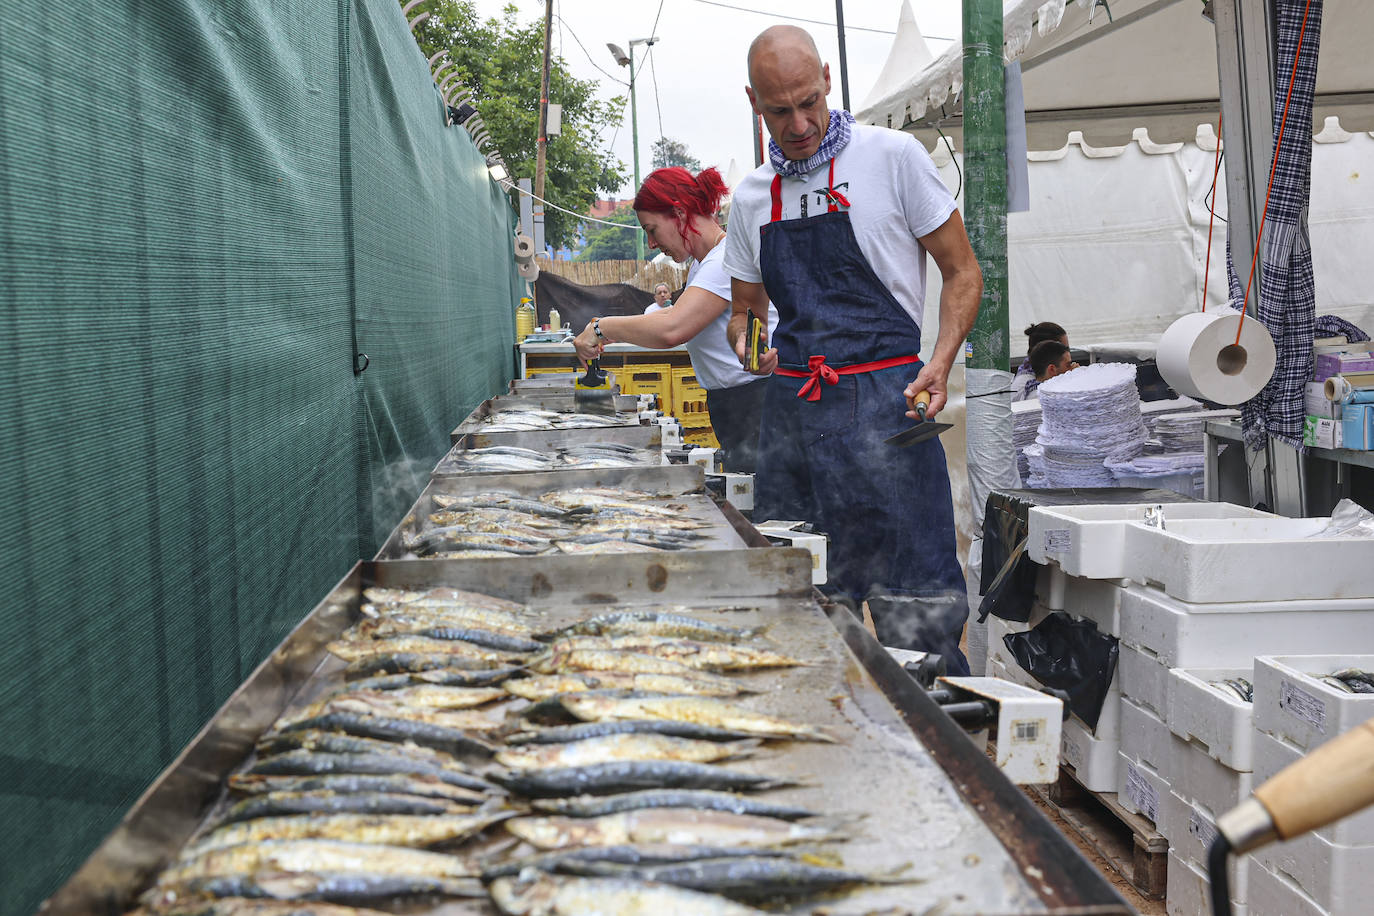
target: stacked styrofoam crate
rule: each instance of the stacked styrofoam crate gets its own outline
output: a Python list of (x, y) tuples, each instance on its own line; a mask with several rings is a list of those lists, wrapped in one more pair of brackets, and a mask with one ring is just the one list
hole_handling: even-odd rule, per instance
[[(1332, 652), (1350, 645), (1374, 645), (1374, 565), (1368, 564), (1369, 542), (1355, 538), (1313, 539), (1326, 519), (1287, 519), (1227, 504), (1191, 503), (1163, 506), (1160, 524), (1147, 522), (1148, 506), (1034, 507), (1029, 516), (1028, 554), (1037, 562), (1056, 562), (1069, 576), (1135, 580), (1121, 592), (1118, 670), (1122, 697), (1119, 802), (1149, 817), (1172, 844), (1174, 861), (1196, 866), (1211, 819), (1249, 796), (1255, 754), (1245, 747), (1244, 710), (1227, 708), (1220, 694), (1199, 693), (1196, 682), (1217, 671), (1246, 672), (1256, 656), (1275, 651)], [(1180, 900), (1201, 893), (1185, 879), (1203, 872), (1180, 870), (1175, 882)], [(1249, 876), (1233, 873), (1232, 898), (1236, 904), (1247, 904)], [(1199, 701), (1208, 704), (1205, 711), (1190, 708)], [(1171, 685), (1177, 700), (1171, 710)]]
[[(1216, 685), (1228, 679), (1253, 679), (1251, 666), (1226, 668), (1174, 668), (1169, 670), (1166, 719), (1171, 733), (1171, 794), (1170, 819), (1162, 832), (1169, 838), (1171, 847), (1167, 894), (1169, 912), (1178, 915), (1208, 911), (1207, 851), (1215, 835), (1215, 819), (1249, 794), (1253, 779), (1252, 705)], [(1249, 876), (1251, 870), (1249, 857), (1232, 857), (1228, 867), (1228, 881), (1233, 911), (1245, 913), (1251, 896)]]
[[(1374, 669), (1374, 655), (1287, 655), (1258, 657), (1255, 663), (1253, 774), (1257, 785), (1326, 742), (1374, 716), (1374, 694), (1351, 694), (1322, 682), (1320, 678), (1345, 668)], [(1258, 914), (1301, 913), (1322, 914), (1369, 912), (1374, 898), (1374, 808), (1287, 842), (1271, 844), (1253, 853), (1251, 912)], [(1262, 896), (1255, 891), (1261, 884), (1273, 894)]]
[[(1016, 623), (990, 618), (988, 665), (990, 675), (1038, 689), (1042, 686), (1032, 675), (1019, 667), (1003, 641), (1004, 634), (1031, 629), (1052, 612), (1062, 611), (1078, 619), (1091, 620), (1102, 633), (1115, 637), (1118, 633), (1120, 597), (1125, 580), (1096, 580), (1066, 576), (1057, 565), (1040, 567), (1036, 587), (1036, 600), (1027, 623)], [(1061, 762), (1073, 768), (1077, 780), (1091, 791), (1111, 792), (1116, 790), (1118, 765), (1116, 753), (1120, 736), (1120, 694), (1118, 679), (1114, 674), (1094, 729), (1075, 716), (1064, 720), (1061, 744)]]

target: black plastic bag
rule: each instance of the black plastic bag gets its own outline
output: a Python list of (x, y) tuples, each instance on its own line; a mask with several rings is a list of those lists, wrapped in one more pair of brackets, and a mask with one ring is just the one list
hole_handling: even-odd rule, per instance
[(1029, 631), (1008, 634), (1002, 639), (1019, 666), (1046, 687), (1064, 690), (1069, 696), (1069, 710), (1091, 728), (1095, 730), (1106, 695), (1113, 678), (1118, 658), (1118, 639), (1102, 633), (1092, 621), (1074, 619), (1064, 612), (1055, 612)]

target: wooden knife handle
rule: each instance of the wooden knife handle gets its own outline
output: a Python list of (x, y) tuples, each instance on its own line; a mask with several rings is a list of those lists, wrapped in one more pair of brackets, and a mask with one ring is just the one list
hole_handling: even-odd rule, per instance
[(1302, 759), (1281, 771), (1253, 792), (1272, 817), (1278, 837), (1285, 840), (1319, 828), (1359, 811), (1374, 802), (1374, 718), (1316, 749)]

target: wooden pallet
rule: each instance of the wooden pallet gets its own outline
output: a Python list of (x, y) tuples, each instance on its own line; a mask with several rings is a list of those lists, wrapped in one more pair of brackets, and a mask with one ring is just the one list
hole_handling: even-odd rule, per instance
[(1091, 792), (1080, 785), (1069, 767), (1061, 767), (1059, 781), (1047, 786), (1028, 787), (1062, 818), (1084, 843), (1099, 854), (1144, 897), (1162, 900), (1165, 895), (1169, 844), (1150, 821), (1121, 807), (1115, 793)]

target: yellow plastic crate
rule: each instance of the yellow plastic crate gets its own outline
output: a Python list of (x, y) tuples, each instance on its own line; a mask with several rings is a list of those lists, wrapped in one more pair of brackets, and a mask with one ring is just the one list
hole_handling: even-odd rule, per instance
[(666, 364), (636, 364), (630, 363), (615, 371), (621, 392), (626, 395), (651, 394), (656, 396), (660, 405), (670, 404), (671, 398), (671, 367)]
[(682, 436), (683, 441), (690, 444), (707, 447), (717, 448), (721, 447), (712, 429), (708, 427), (703, 429), (684, 429)]
[(572, 367), (543, 367), (527, 366), (526, 371), (526, 378), (534, 378), (538, 376), (561, 374), (565, 374), (571, 377), (576, 375), (576, 370)]
[(701, 427), (709, 425), (706, 391), (697, 383), (694, 370), (689, 367), (679, 367), (672, 370), (672, 398), (669, 413), (679, 419), (683, 426)]

